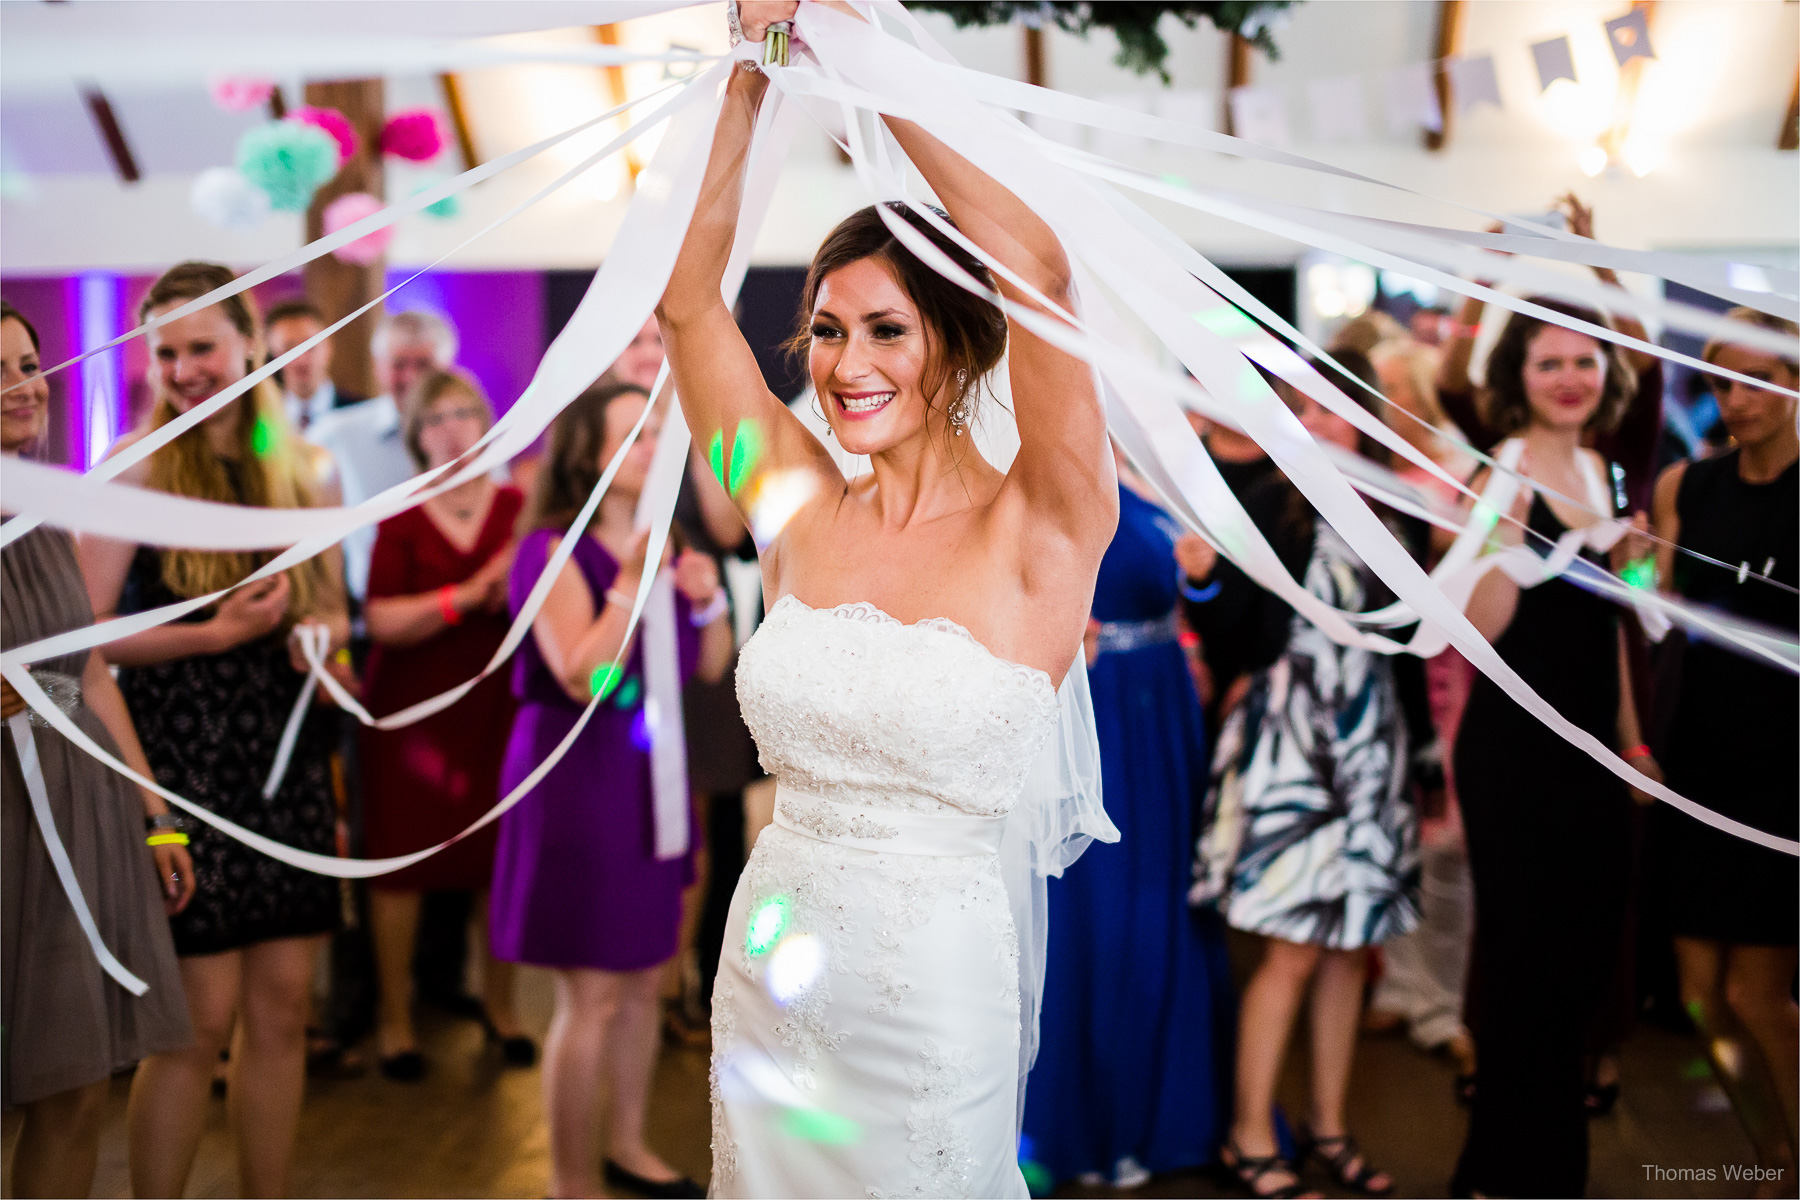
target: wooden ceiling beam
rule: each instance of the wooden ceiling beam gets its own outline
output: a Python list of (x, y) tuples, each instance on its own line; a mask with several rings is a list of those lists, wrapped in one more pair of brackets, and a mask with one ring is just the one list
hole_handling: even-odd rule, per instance
[(130, 146), (109, 100), (98, 87), (92, 85), (82, 88), (82, 96), (112, 162), (115, 172), (123, 183), (134, 184), (140, 181), (141, 173)]

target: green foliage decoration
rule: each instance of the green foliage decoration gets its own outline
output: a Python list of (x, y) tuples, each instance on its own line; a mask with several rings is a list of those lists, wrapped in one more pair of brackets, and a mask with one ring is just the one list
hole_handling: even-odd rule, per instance
[(1156, 26), (1165, 14), (1173, 15), (1192, 29), (1202, 17), (1226, 33), (1240, 34), (1273, 59), (1280, 57), (1270, 29), (1275, 14), (1288, 7), (1294, 0), (1190, 0), (1168, 3), (1138, 2), (1134, 0), (969, 0), (907, 0), (911, 9), (945, 13), (960, 27), (997, 25), (1017, 22), (1038, 28), (1049, 24), (1080, 36), (1097, 27), (1112, 30), (1120, 45), (1117, 64), (1142, 74), (1156, 72), (1166, 84), (1171, 80), (1165, 65), (1169, 48)]

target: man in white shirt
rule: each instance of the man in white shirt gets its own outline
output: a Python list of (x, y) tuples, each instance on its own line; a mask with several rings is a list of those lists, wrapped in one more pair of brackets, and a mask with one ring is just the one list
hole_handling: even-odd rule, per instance
[[(293, 360), (279, 372), (287, 413), (296, 430), (304, 434), (318, 419), (334, 410), (361, 403), (366, 397), (338, 390), (331, 380), (332, 342), (326, 339)], [(266, 317), (266, 336), (270, 358), (278, 357), (321, 331), (326, 325), (323, 315), (310, 301), (298, 300), (275, 305)]]
[[(332, 410), (316, 420), (308, 430), (309, 439), (329, 451), (335, 460), (345, 506), (354, 506), (414, 476), (418, 471), (402, 441), (403, 412), (416, 384), (432, 372), (454, 364), (459, 344), (456, 332), (442, 317), (427, 311), (407, 311), (387, 315), (377, 328), (371, 346), (376, 375), (384, 394), (352, 406)], [(366, 599), (367, 579), (376, 530), (371, 523), (348, 535), (342, 544), (348, 588), (359, 604)]]

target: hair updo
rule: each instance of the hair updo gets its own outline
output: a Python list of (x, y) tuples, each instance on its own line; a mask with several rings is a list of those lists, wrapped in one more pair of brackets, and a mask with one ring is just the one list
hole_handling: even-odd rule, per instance
[[(876, 205), (859, 210), (839, 223), (823, 241), (809, 268), (799, 305), (799, 327), (786, 346), (798, 356), (811, 349), (811, 318), (823, 280), (834, 271), (869, 258), (885, 265), (918, 310), (925, 330), (929, 359), (922, 381), (928, 404), (962, 371), (967, 373), (951, 399), (964, 398), (975, 416), (982, 383), (1003, 357), (1007, 338), (1007, 319), (997, 306), (948, 280), (906, 248), (883, 221)], [(964, 270), (988, 288), (997, 290), (994, 280), (982, 262), (931, 225), (925, 218), (904, 202), (887, 201), (887, 210), (903, 219)], [(934, 208), (933, 212), (948, 224), (949, 216)]]

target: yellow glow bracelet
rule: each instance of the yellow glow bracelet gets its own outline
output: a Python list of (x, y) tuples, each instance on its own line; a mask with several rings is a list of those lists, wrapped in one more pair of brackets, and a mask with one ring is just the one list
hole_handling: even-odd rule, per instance
[(186, 846), (190, 844), (190, 837), (185, 833), (176, 831), (155, 832), (147, 837), (146, 844), (153, 847), (163, 845), (175, 845)]

